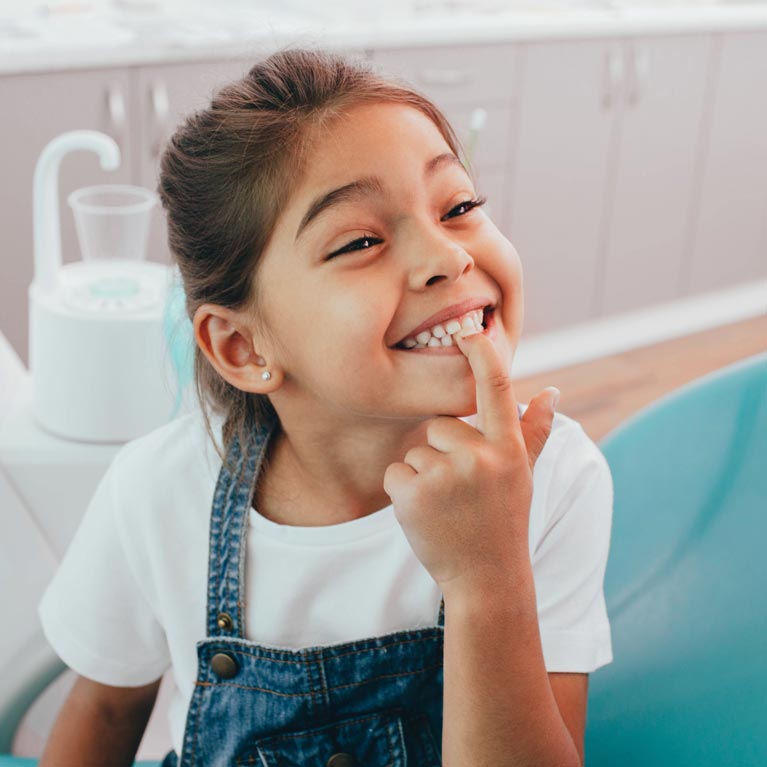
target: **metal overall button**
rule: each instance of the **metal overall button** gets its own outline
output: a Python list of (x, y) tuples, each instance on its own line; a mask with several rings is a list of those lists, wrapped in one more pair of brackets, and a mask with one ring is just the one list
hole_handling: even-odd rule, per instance
[(356, 763), (352, 755), (344, 752), (339, 752), (330, 757), (327, 763), (326, 767), (356, 767)]
[(219, 628), (225, 631), (230, 631), (233, 627), (233, 619), (228, 613), (222, 612), (217, 617), (217, 624)]
[(233, 678), (238, 673), (239, 667), (234, 657), (228, 653), (216, 653), (211, 660), (211, 665), (212, 669), (219, 677), (227, 679)]

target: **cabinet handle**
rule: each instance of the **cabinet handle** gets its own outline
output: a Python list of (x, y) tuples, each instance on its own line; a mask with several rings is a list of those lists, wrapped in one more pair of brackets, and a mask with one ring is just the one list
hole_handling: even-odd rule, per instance
[(158, 158), (163, 148), (164, 143), (166, 139), (168, 126), (168, 119), (170, 112), (168, 91), (166, 85), (162, 82), (154, 82), (150, 88), (150, 100), (152, 108), (154, 136), (151, 145), (151, 155), (153, 160)]
[(124, 156), (124, 150), (123, 141), (125, 133), (126, 119), (126, 111), (125, 100), (119, 85), (112, 83), (107, 88), (106, 98), (107, 102), (107, 110), (110, 124), (107, 131), (115, 140), (120, 148), (121, 156)]
[(628, 98), (632, 105), (637, 103), (640, 97), (649, 74), (649, 58), (645, 47), (632, 45), (632, 61), (630, 83)]
[(433, 69), (429, 68), (420, 71), (418, 75), (419, 80), (429, 85), (450, 86), (455, 86), (469, 83), (472, 79), (469, 73), (464, 70), (450, 69)]
[(623, 78), (623, 72), (624, 68), (622, 55), (613, 48), (610, 48), (606, 54), (605, 63), (605, 72), (602, 105), (608, 109), (612, 107), (616, 101), (617, 97), (617, 93)]

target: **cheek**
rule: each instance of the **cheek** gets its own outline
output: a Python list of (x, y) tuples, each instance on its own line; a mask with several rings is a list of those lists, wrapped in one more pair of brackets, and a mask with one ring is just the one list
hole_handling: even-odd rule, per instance
[(344, 285), (334, 293), (325, 312), (331, 318), (335, 326), (344, 328), (351, 344), (380, 344), (397, 306), (392, 304), (394, 297), (386, 280), (371, 272), (368, 277), (361, 277)]
[(492, 255), (487, 264), (488, 270), (502, 291), (502, 319), (507, 336), (514, 344), (520, 338), (524, 313), (523, 272), (521, 260), (514, 246), (504, 237), (499, 232), (493, 243), (494, 247), (490, 249)]
[(496, 230), (492, 235), (487, 237), (480, 245), (478, 252), (483, 254), (481, 266), (498, 285), (502, 292), (505, 303), (513, 303), (522, 299), (523, 275), (521, 260), (512, 243)]

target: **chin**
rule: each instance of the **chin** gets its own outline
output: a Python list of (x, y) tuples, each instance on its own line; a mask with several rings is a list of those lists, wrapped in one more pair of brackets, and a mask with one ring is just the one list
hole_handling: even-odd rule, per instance
[(444, 415), (456, 417), (464, 417), (474, 415), (477, 411), (476, 396), (474, 390), (469, 398), (462, 398), (456, 402), (455, 400), (451, 403), (446, 403), (443, 409), (433, 415)]

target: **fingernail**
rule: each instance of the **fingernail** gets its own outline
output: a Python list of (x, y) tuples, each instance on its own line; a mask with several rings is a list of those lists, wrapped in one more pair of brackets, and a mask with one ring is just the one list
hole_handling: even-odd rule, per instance
[(463, 329), (456, 334), (459, 338), (464, 338), (482, 333), (482, 330), (467, 329)]
[(552, 396), (550, 401), (552, 410), (556, 409), (560, 399), (560, 391), (555, 387), (547, 387), (547, 390), (551, 392)]

